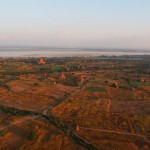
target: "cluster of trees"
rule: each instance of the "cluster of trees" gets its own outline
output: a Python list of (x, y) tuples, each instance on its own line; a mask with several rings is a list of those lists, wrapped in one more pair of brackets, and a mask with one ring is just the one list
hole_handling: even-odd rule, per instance
[(30, 141), (36, 141), (38, 137), (35, 131), (33, 130), (32, 130), (28, 132), (27, 136), (27, 140)]
[(73, 86), (77, 87), (79, 82), (79, 79), (78, 78), (74, 76), (68, 75), (65, 80), (62, 81), (63, 84), (69, 86)]
[(8, 107), (0, 105), (0, 112), (3, 112), (9, 115), (16, 116), (21, 116), (34, 115), (39, 115), (39, 113), (30, 111), (20, 110), (17, 109), (12, 107)]
[(88, 87), (87, 90), (91, 92), (106, 92), (106, 89), (105, 88), (92, 86), (93, 87)]

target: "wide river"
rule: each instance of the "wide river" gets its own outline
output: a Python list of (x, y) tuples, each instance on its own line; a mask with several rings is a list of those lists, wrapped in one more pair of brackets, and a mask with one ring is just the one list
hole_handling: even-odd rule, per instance
[(116, 56), (129, 55), (150, 55), (150, 51), (144, 52), (137, 51), (133, 52), (132, 52), (126, 51), (128, 52), (123, 51), (123, 52), (116, 51), (112, 52), (114, 51), (109, 52), (103, 51), (94, 51), (90, 50), (92, 51), (86, 50), (88, 51), (84, 50), (83, 51), (81, 50), (29, 50), (31, 51), (27, 50), (0, 50), (0, 57), (79, 57), (86, 56), (84, 57), (93, 56), (103, 56), (101, 55), (110, 56), (114, 56), (112, 55)]

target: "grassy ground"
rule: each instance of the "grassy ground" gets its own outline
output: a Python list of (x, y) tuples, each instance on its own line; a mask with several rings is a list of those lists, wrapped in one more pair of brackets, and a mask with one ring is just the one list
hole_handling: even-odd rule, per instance
[[(134, 134), (150, 136), (150, 91), (149, 62), (145, 61), (133, 61), (105, 60), (84, 59), (84, 60), (77, 58), (78, 59), (63, 60), (47, 59), (46, 65), (38, 65), (38, 59), (20, 60), (16, 60), (10, 59), (6, 62), (0, 61), (0, 70), (2, 74), (0, 74), (0, 105), (10, 106), (16, 108), (27, 110), (35, 110), (41, 112), (46, 108), (66, 96), (60, 104), (53, 108), (50, 114), (56, 117), (61, 122), (67, 125), (71, 128), (86, 141), (100, 148), (115, 150), (149, 150), (149, 145), (142, 137), (131, 135)], [(69, 140), (69, 138), (56, 127), (39, 118), (26, 124), (20, 124), (3, 131), (0, 131), (0, 141), (1, 145), (0, 149), (47, 149), (51, 147), (54, 149), (63, 149), (67, 150), (74, 149), (85, 149)], [(18, 114), (16, 110), (14, 115), (12, 116), (11, 112), (5, 111), (0, 108), (0, 115), (2, 115), (0, 124), (0, 128), (10, 124), (18, 120)], [(75, 130), (77, 125), (81, 128), (79, 132)], [(94, 129), (110, 131), (114, 132), (105, 132), (94, 130)], [(65, 79), (61, 79), (60, 76), (63, 72)], [(79, 81), (82, 74), (83, 82)], [(143, 83), (141, 80), (142, 78), (146, 80)], [(130, 133), (127, 135), (120, 133)]]

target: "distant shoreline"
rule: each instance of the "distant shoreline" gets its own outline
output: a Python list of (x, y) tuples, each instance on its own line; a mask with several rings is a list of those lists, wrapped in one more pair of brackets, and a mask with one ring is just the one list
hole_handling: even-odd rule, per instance
[(150, 51), (142, 52), (144, 51), (106, 51), (92, 50), (94, 51), (88, 50), (27, 50), (5, 50), (1, 51), (0, 49), (0, 57), (50, 57), (48, 58), (57, 57), (89, 57), (106, 56), (126, 56), (143, 55), (150, 55)]

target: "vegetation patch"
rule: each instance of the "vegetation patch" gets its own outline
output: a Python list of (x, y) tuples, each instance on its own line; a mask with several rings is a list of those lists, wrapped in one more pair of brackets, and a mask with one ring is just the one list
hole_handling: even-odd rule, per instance
[(5, 135), (4, 131), (0, 131), (0, 137), (4, 136)]
[(15, 108), (8, 107), (0, 105), (0, 113), (2, 111), (3, 112), (10, 115), (15, 116), (21, 116), (34, 115), (40, 115), (36, 112), (27, 111), (23, 110), (19, 110)]
[(120, 82), (122, 83), (119, 84), (119, 88), (129, 89), (130, 90), (131, 89), (127, 83)]
[(132, 81), (131, 80), (130, 85), (134, 87), (141, 86), (150, 86), (150, 82), (142, 82), (136, 81)]
[(101, 87), (91, 87), (93, 86), (89, 87), (86, 89), (90, 92), (106, 92), (106, 89)]
[(29, 132), (27, 136), (27, 140), (32, 141), (36, 141), (38, 137), (35, 131), (33, 131), (33, 130)]
[(59, 67), (61, 68), (53, 68), (51, 71), (50, 69), (50, 73), (58, 72), (62, 72), (67, 70), (63, 67)]

